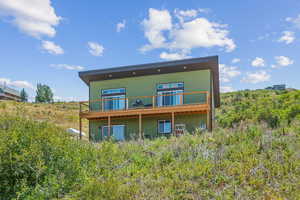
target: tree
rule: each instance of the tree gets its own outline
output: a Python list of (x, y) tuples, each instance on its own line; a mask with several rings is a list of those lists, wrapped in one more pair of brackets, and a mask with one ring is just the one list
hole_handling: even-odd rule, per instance
[(25, 90), (24, 87), (21, 91), (20, 95), (22, 103), (23, 102), (27, 102), (28, 100), (28, 95)]
[(48, 85), (38, 83), (37, 86), (35, 101), (38, 103), (52, 103), (53, 101), (53, 93), (51, 89)]

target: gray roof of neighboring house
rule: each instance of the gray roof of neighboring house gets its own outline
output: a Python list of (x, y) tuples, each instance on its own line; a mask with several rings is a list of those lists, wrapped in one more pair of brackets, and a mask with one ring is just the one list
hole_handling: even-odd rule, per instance
[(218, 56), (209, 56), (211, 57), (206, 57), (186, 59), (173, 61), (144, 64), (127, 66), (118, 67), (95, 70), (92, 70), (79, 72), (79, 76), (88, 86), (91, 81), (96, 81), (114, 79), (129, 77), (141, 76), (150, 75), (170, 73), (179, 72), (199, 70), (208, 69), (212, 71), (214, 96), (215, 102), (215, 106), (219, 108), (220, 102), (219, 77), (219, 67)]
[(0, 85), (0, 93), (7, 93), (12, 94), (16, 96), (20, 96), (20, 92), (16, 90), (5, 85)]

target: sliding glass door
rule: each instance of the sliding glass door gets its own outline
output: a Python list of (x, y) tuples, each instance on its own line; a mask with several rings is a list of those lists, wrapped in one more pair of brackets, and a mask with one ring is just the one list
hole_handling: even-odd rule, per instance
[(103, 108), (105, 111), (112, 110), (120, 110), (125, 109), (126, 105), (126, 99), (125, 101), (126, 95), (126, 93), (125, 88), (119, 88), (115, 89), (108, 89), (102, 90), (102, 94), (101, 92), (102, 98), (102, 104)]
[[(115, 139), (119, 141), (121, 141), (125, 140), (125, 125), (112, 125), (111, 128), (111, 136)], [(102, 137), (104, 138), (108, 136), (109, 135), (108, 132), (108, 126), (102, 126)]]
[(158, 107), (167, 106), (172, 106), (179, 105), (183, 103), (183, 94), (184, 90), (183, 87), (183, 83), (168, 83), (166, 84), (158, 84), (157, 89), (157, 105)]

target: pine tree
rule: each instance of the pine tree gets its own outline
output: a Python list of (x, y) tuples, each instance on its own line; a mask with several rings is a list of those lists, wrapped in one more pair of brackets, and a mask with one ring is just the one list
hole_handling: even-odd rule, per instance
[(20, 93), (21, 101), (23, 102), (27, 102), (28, 100), (28, 95), (25, 90), (24, 88), (23, 88)]

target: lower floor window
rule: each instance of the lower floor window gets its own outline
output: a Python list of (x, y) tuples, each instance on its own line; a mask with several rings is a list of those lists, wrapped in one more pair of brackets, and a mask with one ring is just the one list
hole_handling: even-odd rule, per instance
[[(113, 136), (116, 140), (120, 141), (121, 140), (125, 140), (125, 125), (112, 125), (111, 128), (111, 136)], [(108, 126), (102, 126), (102, 135), (103, 137), (107, 137), (108, 135)]]
[(171, 133), (171, 121), (169, 120), (159, 120), (158, 123), (158, 132), (161, 133)]
[(207, 128), (206, 126), (206, 122), (205, 121), (201, 121), (200, 124), (200, 129), (203, 130)]

